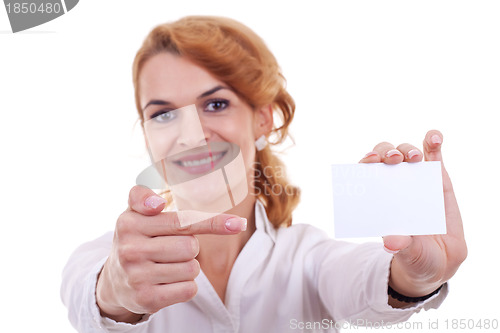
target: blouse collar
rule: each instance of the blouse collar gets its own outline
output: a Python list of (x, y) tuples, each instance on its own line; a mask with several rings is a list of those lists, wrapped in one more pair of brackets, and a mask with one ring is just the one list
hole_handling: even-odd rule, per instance
[(263, 204), (260, 200), (256, 200), (255, 209), (255, 223), (257, 231), (262, 232), (268, 235), (273, 242), (276, 242), (276, 230), (273, 224), (269, 220), (267, 216), (265, 208)]

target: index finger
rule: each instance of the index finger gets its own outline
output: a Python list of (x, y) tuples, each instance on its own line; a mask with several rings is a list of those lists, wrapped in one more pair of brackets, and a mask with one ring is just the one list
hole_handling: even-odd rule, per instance
[(441, 147), (443, 140), (443, 136), (441, 132), (437, 130), (431, 130), (427, 132), (427, 133), (423, 142), (424, 149), (424, 153), (426, 160), (431, 161), (442, 161)]
[[(247, 219), (235, 215), (227, 214), (222, 214), (207, 218), (199, 222), (187, 225), (182, 225), (179, 219), (178, 212), (165, 212), (157, 215), (148, 217), (146, 222), (141, 227), (141, 231), (144, 235), (152, 237), (156, 236), (179, 235), (209, 234), (228, 235), (234, 235), (246, 230), (247, 226)], [(182, 214), (192, 214), (195, 216), (203, 213), (192, 211), (183, 211)]]
[(386, 142), (381, 142), (375, 146), (373, 150), (378, 153), (378, 154), (381, 158), (382, 162), (388, 164), (397, 164), (402, 162), (404, 158), (403, 154), (390, 143)]

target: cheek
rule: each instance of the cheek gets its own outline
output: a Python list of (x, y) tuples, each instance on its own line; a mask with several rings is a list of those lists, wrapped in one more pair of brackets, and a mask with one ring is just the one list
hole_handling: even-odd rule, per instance
[(173, 153), (173, 149), (175, 140), (175, 138), (168, 134), (163, 132), (151, 131), (145, 131), (145, 136), (147, 140), (148, 146), (149, 151), (154, 163), (165, 158)]
[(254, 142), (250, 139), (249, 140), (250, 135), (248, 135), (243, 142), (240, 143), (240, 147), (244, 163), (248, 181), (251, 181), (254, 177), (254, 173), (256, 153)]
[(212, 139), (216, 141), (220, 140), (230, 142), (238, 145), (241, 151), (247, 173), (251, 172), (253, 169), (255, 161), (255, 146), (253, 130), (253, 114), (251, 110), (239, 108), (237, 116), (236, 114), (221, 121), (220, 118), (217, 123), (214, 123), (212, 128), (215, 135)]
[(246, 124), (246, 130), (240, 132), (241, 141), (240, 146), (244, 160), (247, 172), (253, 171), (255, 162), (256, 155), (256, 151), (255, 144), (253, 137), (253, 130), (251, 126), (252, 122), (252, 117), (247, 117), (250, 119), (246, 119), (245, 126)]
[(250, 129), (242, 130), (243, 126), (241, 126), (239, 131), (232, 133), (231, 139), (228, 140), (238, 145), (241, 150), (247, 171), (252, 167), (255, 161), (255, 145), (253, 139), (252, 141), (253, 134)]

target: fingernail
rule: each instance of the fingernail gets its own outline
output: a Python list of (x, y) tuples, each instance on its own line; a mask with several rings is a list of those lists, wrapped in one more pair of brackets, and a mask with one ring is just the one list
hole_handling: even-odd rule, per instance
[(389, 253), (392, 254), (396, 254), (401, 251), (399, 250), (392, 250), (388, 248), (384, 245), (384, 250)]
[(411, 149), (407, 154), (408, 158), (411, 159), (416, 156), (419, 156), (420, 154), (420, 152), (416, 149)]
[(154, 195), (147, 198), (144, 203), (145, 206), (150, 208), (155, 209), (161, 205), (167, 202), (164, 198), (156, 195)]
[(366, 158), (373, 156), (377, 156), (378, 154), (377, 152), (373, 151), (368, 153), (363, 157)]
[(228, 219), (227, 219), (225, 223), (226, 228), (230, 231), (245, 231), (247, 228), (247, 218), (233, 217)]
[(401, 155), (401, 152), (400, 151), (396, 149), (391, 149), (393, 150), (389, 150), (386, 154), (386, 157), (392, 157), (397, 155)]
[(431, 142), (434, 144), (441, 144), (442, 142), (442, 140), (440, 136), (436, 134), (431, 137)]

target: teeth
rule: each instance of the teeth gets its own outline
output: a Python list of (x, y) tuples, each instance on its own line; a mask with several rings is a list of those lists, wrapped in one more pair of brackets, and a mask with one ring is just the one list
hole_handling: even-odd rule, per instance
[[(197, 160), (185, 161), (181, 161), (180, 164), (185, 167), (189, 167), (198, 166), (210, 163), (212, 159), (212, 158), (208, 157), (203, 159)], [(214, 155), (213, 158), (214, 161), (216, 161), (220, 159), (222, 157), (223, 153), (219, 153), (221, 154)]]

